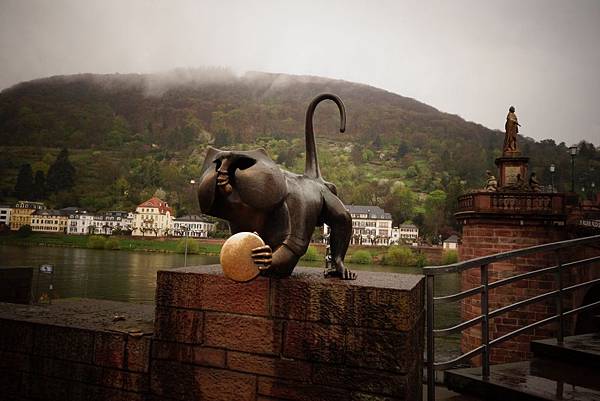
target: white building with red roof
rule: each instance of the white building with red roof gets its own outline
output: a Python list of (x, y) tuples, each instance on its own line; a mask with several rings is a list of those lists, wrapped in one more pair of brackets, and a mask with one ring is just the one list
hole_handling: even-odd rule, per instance
[(173, 211), (167, 203), (156, 197), (150, 199), (137, 206), (133, 220), (133, 227), (132, 236), (144, 236), (161, 237), (169, 235), (172, 227), (173, 215)]

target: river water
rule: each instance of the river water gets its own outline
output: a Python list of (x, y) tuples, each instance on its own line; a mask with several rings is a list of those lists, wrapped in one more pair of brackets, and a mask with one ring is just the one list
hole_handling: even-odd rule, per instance
[[(64, 298), (79, 297), (141, 303), (154, 303), (156, 280), (156, 272), (160, 270), (184, 267), (184, 255), (169, 253), (156, 253), (49, 247), (23, 247), (0, 245), (0, 266), (28, 266), (37, 267), (43, 264), (52, 264), (54, 268), (54, 275), (40, 274), (35, 270), (33, 281), (34, 292), (40, 294), (47, 292), (52, 278), (53, 284), (53, 297)], [(436, 310), (436, 327), (446, 327), (460, 322), (458, 303), (439, 305)], [(436, 295), (444, 295), (460, 291), (460, 279), (458, 275), (444, 275), (436, 277)], [(420, 268), (373, 265), (349, 265), (352, 269), (358, 271), (363, 270), (412, 274), (421, 274)], [(217, 256), (187, 255), (187, 266), (219, 263)], [(459, 337), (447, 337), (443, 342), (446, 352), (450, 347), (454, 349)], [(301, 264), (320, 268), (321, 262), (300, 262)]]

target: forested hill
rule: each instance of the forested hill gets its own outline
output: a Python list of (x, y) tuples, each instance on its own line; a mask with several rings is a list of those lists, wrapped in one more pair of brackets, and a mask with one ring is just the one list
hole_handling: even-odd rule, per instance
[[(324, 78), (253, 72), (238, 77), (225, 69), (199, 69), (148, 75), (130, 74), (57, 76), (18, 84), (0, 93), (0, 202), (9, 203), (19, 196), (14, 190), (20, 166), (29, 163), (33, 174), (47, 172), (61, 148), (68, 148), (76, 173), (73, 189), (63, 193), (41, 192), (45, 201), (55, 207), (77, 205), (93, 210), (130, 209), (153, 194), (161, 195), (174, 206), (179, 214), (197, 211), (191, 191), (184, 190), (190, 179), (198, 176), (206, 145), (244, 149), (263, 146), (282, 167), (302, 172), (304, 145), (303, 136), (306, 107), (313, 97), (324, 92), (336, 93), (344, 100), (348, 114), (347, 127), (345, 134), (339, 134), (339, 113), (331, 101), (320, 105), (314, 117), (322, 174), (338, 186), (342, 200), (347, 203), (380, 205), (393, 213), (395, 224), (411, 218), (433, 233), (443, 228), (428, 225), (425, 217), (435, 210), (443, 214), (430, 217), (444, 226), (451, 226), (456, 196), (465, 189), (482, 187), (486, 169), (495, 170), (493, 160), (500, 155), (503, 134), (443, 112), (415, 100), (366, 85)], [(547, 167), (551, 162), (557, 165), (556, 182), (567, 182), (569, 175), (569, 159), (565, 144), (556, 144), (551, 140), (539, 142), (518, 137), (522, 153), (532, 158), (531, 166), (546, 185), (550, 180)], [(583, 143), (579, 162), (588, 167), (579, 170), (578, 178), (584, 183), (594, 171), (600, 171), (599, 152), (590, 144)], [(498, 119), (504, 120), (506, 110), (498, 110)]]
[[(22, 83), (0, 93), (0, 134), (4, 143), (18, 145), (34, 142), (47, 146), (67, 146), (71, 147), (110, 146), (115, 143), (135, 141), (154, 143), (174, 149), (184, 148), (206, 131), (212, 135), (229, 134), (234, 142), (252, 142), (257, 136), (298, 137), (303, 131), (305, 110), (311, 99), (320, 93), (331, 92), (339, 95), (345, 102), (348, 112), (348, 125), (345, 137), (341, 138), (336, 128), (339, 118), (333, 105), (320, 106), (316, 130), (323, 136), (366, 143), (379, 134), (384, 142), (397, 142), (404, 138), (417, 145), (433, 136), (440, 139), (457, 138), (488, 145), (498, 143), (498, 135), (480, 125), (467, 122), (457, 116), (443, 113), (418, 101), (365, 85), (323, 78), (249, 72), (240, 78), (221, 70), (185, 71), (158, 75), (91, 75), (60, 76)], [(503, 118), (504, 111), (499, 111), (499, 119)]]

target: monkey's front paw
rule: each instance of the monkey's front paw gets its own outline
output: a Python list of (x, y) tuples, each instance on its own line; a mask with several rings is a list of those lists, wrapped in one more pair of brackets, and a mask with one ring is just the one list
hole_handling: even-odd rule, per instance
[(344, 280), (355, 280), (357, 277), (356, 273), (353, 272), (342, 265), (343, 266), (338, 266), (327, 269), (324, 273), (325, 277), (338, 277)]
[(269, 269), (271, 265), (272, 261), (272, 257), (273, 253), (271, 248), (269, 245), (265, 245), (252, 249), (252, 258), (254, 262), (261, 271)]
[(355, 280), (357, 277), (356, 273), (355, 273), (348, 269), (344, 267), (343, 270), (342, 275), (342, 279), (347, 280)]

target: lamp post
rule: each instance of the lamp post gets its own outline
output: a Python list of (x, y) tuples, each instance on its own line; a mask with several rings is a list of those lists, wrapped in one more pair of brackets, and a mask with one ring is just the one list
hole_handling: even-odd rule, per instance
[(189, 228), (187, 225), (183, 227), (184, 231), (185, 250), (184, 255), (184, 267), (187, 267), (187, 261), (188, 243), (189, 238), (188, 231), (189, 233)]
[(590, 189), (591, 200), (595, 202), (596, 198), (595, 200), (596, 195), (595, 190), (595, 182), (593, 182), (590, 184), (591, 190)]
[(551, 174), (551, 190), (553, 194), (555, 192), (554, 183), (554, 175), (556, 168), (554, 164), (551, 164), (549, 168), (549, 170)]
[[(187, 257), (188, 247), (189, 235), (189, 231), (190, 227), (187, 225), (183, 226), (184, 234), (185, 247), (184, 256), (184, 267), (187, 267)], [(196, 183), (194, 179), (189, 180), (190, 185), (194, 185)]]
[(575, 176), (574, 175), (574, 167), (575, 155), (576, 157), (578, 151), (578, 147), (576, 146), (572, 146), (568, 148), (570, 153), (571, 159), (571, 193), (575, 192), (574, 187)]

